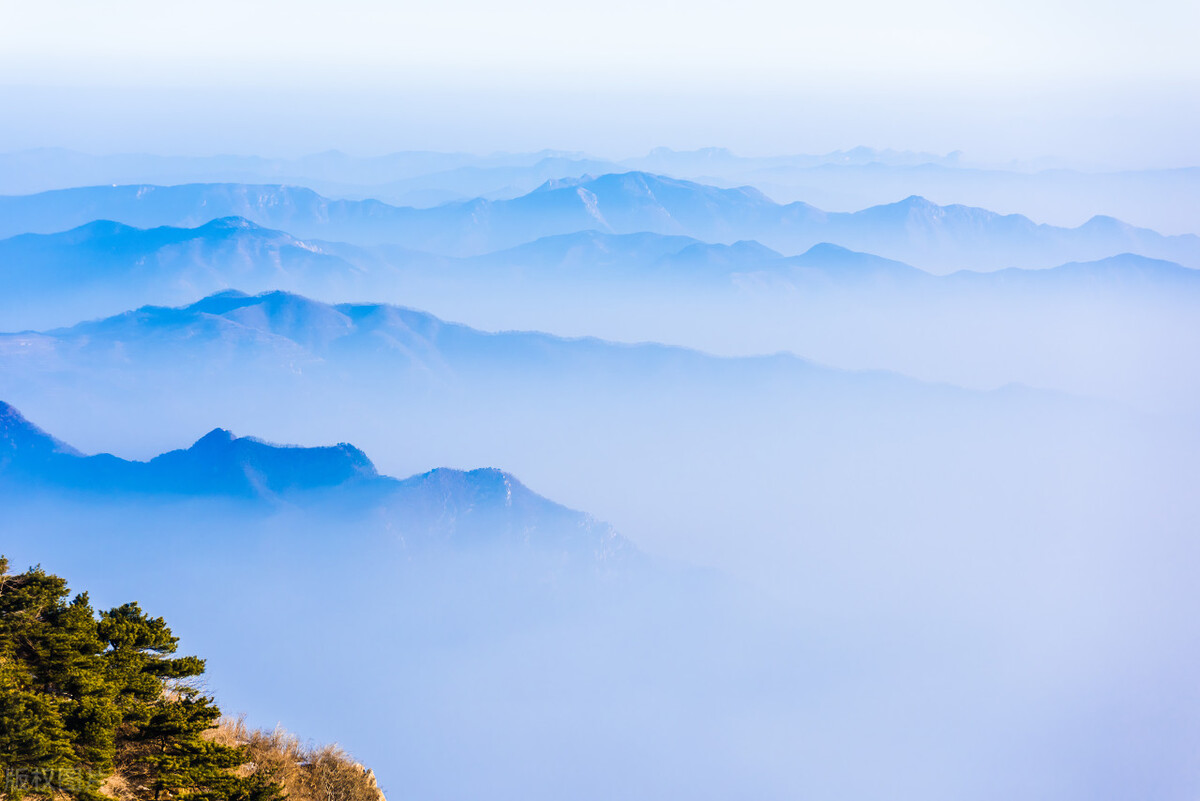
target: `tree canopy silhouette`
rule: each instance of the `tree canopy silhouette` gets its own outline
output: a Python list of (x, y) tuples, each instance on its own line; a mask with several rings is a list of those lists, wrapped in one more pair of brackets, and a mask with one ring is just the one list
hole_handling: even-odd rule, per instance
[(14, 800), (32, 794), (100, 801), (111, 797), (110, 778), (120, 776), (122, 798), (137, 801), (277, 801), (283, 796), (280, 786), (262, 772), (237, 770), (248, 761), (245, 747), (220, 743), (210, 736), (221, 712), (195, 683), (205, 670), (203, 659), (175, 655), (178, 643), (163, 619), (150, 617), (133, 602), (96, 615), (85, 592), (70, 598), (66, 581), (36, 567), (15, 576), (9, 573), (7, 560), (0, 556), (0, 770), (4, 771), (0, 794)]

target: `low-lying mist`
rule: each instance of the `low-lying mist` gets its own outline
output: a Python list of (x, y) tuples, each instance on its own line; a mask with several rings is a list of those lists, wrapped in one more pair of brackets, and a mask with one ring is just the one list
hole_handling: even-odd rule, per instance
[(199, 313), (142, 314), (20, 344), (8, 337), (0, 392), (41, 425), (84, 449), (142, 458), (191, 441), (216, 424), (277, 442), (357, 444), (388, 474), (401, 476), (433, 467), (503, 466), (545, 496), (606, 519), (646, 554), (651, 566), (628, 577), (547, 570), (533, 558), (473, 552), (398, 554), (385, 521), (356, 518), (345, 506), (248, 512), (195, 505), (5, 504), (5, 549), (16, 563), (39, 561), (116, 602), (135, 596), (172, 621), (190, 647), (212, 658), (212, 680), (229, 708), (346, 743), (397, 794), (461, 797), (798, 797), (882, 796), (933, 799), (1185, 794), (1197, 732), (1179, 721), (1199, 719), (1192, 672), (1199, 632), (1188, 610), (1197, 559), (1196, 429), (1105, 403), (1016, 387), (985, 394), (881, 373), (846, 373), (788, 357), (722, 359), (656, 346), (633, 347), (521, 334), (488, 335), (385, 309), (336, 309), (283, 296), (262, 300), (227, 296)]
[[(217, 426), (278, 443), (358, 446), (324, 450), (353, 462), (319, 491), (281, 495), (254, 463), (204, 461), (139, 495), (115, 479), (25, 492), (0, 435), (0, 548), (18, 567), (37, 562), (90, 590), (101, 608), (133, 599), (170, 620), (187, 648), (209, 658), (212, 687), (227, 710), (341, 742), (377, 772), (392, 798), (893, 798), (925, 801), (1195, 797), (1200, 630), (1190, 611), (1198, 559), (1200, 426), (1195, 415), (1198, 273), (1180, 265), (1128, 255), (1049, 269), (939, 275), (826, 244), (789, 258), (750, 241), (716, 246), (678, 236), (578, 232), (468, 259), (309, 241), (228, 218), (193, 229), (139, 230), (102, 222), (60, 235), (8, 239), (1, 316), (42, 330), (0, 336), (0, 398), (81, 450), (143, 460), (189, 444)], [(501, 472), (426, 474), (436, 467), (504, 469), (550, 500), (596, 516), (600, 523), (526, 494)], [(271, 193), (223, 189), (245, 211)], [(480, 243), (521, 238), (501, 225), (479, 228)], [(227, 287), (308, 292), (315, 300), (289, 294), (209, 293)], [(348, 216), (342, 223), (386, 233), (375, 218)], [(140, 213), (160, 213), (125, 190), (117, 195)], [(565, 223), (583, 213), (564, 184)], [(100, 460), (126, 478), (154, 471)]]
[[(919, 799), (1126, 796), (1180, 797), (1196, 738), (1179, 720), (1195, 718), (1195, 628), (1184, 604), (1196, 555), (1187, 532), (1165, 527), (1162, 514), (1134, 523), (1143, 534), (1136, 549), (1127, 539), (1132, 521), (1048, 519), (1033, 529), (1024, 515), (974, 524), (956, 533), (915, 529), (912, 513), (876, 511), (872, 537), (860, 514), (849, 514), (832, 533), (814, 527), (794, 532), (788, 572), (798, 603), (781, 603), (748, 585), (656, 560), (602, 571), (482, 543), (415, 553), (398, 546), (395, 529), (336, 510), (275, 508), (193, 500), (128, 503), (25, 499), (6, 503), (4, 550), (18, 563), (38, 561), (92, 591), (92, 602), (107, 606), (137, 597), (149, 612), (166, 615), (187, 649), (208, 657), (210, 687), (228, 711), (245, 711), (254, 724), (323, 732), (375, 768), (385, 791), (394, 796), (529, 798), (651, 798), (678, 794), (715, 799), (748, 793), (764, 798), (872, 796)], [(728, 540), (752, 548), (763, 535), (754, 521), (727, 529)]]

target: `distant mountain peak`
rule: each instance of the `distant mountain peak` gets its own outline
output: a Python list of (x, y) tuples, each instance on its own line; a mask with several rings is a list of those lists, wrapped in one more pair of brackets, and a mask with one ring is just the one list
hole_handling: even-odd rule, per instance
[(337, 486), (356, 479), (377, 478), (378, 474), (372, 462), (360, 449), (346, 443), (317, 447), (279, 446), (253, 437), (238, 437), (225, 428), (215, 428), (187, 449), (169, 452), (153, 459), (150, 464), (180, 477), (189, 477), (196, 488), (235, 489), (244, 482), (257, 491), (276, 493), (290, 490)]
[(225, 446), (233, 442), (236, 438), (231, 431), (218, 427), (210, 431), (194, 443), (191, 449), (204, 449)]
[(251, 221), (244, 217), (235, 215), (230, 216), (215, 218), (207, 223), (196, 228), (197, 232), (208, 230), (246, 230), (265, 231), (270, 230)]
[(131, 226), (116, 221), (104, 219), (98, 219), (71, 229), (63, 233), (63, 237), (71, 241), (78, 241), (95, 238), (118, 236), (127, 232), (139, 230)]
[(823, 242), (815, 245), (800, 255), (787, 259), (791, 264), (811, 268), (834, 268), (842, 275), (858, 274), (889, 275), (896, 277), (919, 277), (927, 275), (922, 270), (902, 262), (854, 250), (833, 243)]
[(1134, 229), (1130, 225), (1116, 218), (1106, 215), (1095, 215), (1080, 226), (1081, 230), (1096, 232), (1123, 232)]
[(0, 403), (0, 504), (31, 490), (65, 492), (63, 499), (101, 495), (109, 502), (141, 502), (149, 496), (171, 499), (217, 498), (247, 500), (294, 508), (336, 511), (339, 520), (385, 520), (388, 531), (405, 533), (394, 540), (404, 547), (485, 544), (538, 550), (595, 563), (637, 558), (637, 550), (609, 526), (538, 495), (508, 473), (494, 467), (466, 471), (442, 467), (402, 480), (381, 476), (363, 451), (347, 443), (318, 447), (283, 446), (213, 428), (190, 447), (161, 454), (147, 462), (128, 461), (111, 455), (84, 456), (30, 423), (11, 404)]
[(814, 245), (800, 255), (804, 257), (843, 257), (859, 253), (848, 248), (832, 243), (826, 242), (822, 242)]
[(188, 306), (183, 310), (196, 313), (223, 314), (240, 307), (251, 304), (255, 301), (255, 297), (239, 290), (229, 288), (210, 295)]
[(565, 188), (576, 188), (584, 184), (594, 181), (595, 177), (589, 174), (585, 174), (578, 177), (552, 178), (547, 180), (533, 190), (530, 194), (542, 193)]
[(941, 208), (938, 204), (920, 195), (913, 194), (905, 198), (894, 205), (910, 208), (931, 209)]
[(204, 300), (227, 298), (248, 298), (252, 296), (240, 290), (234, 289), (226, 289), (208, 295)]
[(131, 462), (111, 456), (88, 457), (29, 422), (12, 406), (0, 401), (0, 470), (13, 469), (17, 475), (35, 475), (43, 481), (88, 489), (114, 488), (140, 492), (157, 491), (187, 495), (211, 495), (270, 496), (290, 491), (325, 488), (380, 478), (371, 460), (359, 449), (346, 443), (319, 447), (279, 446), (252, 437), (237, 437), (227, 429), (215, 428), (186, 449), (171, 451), (146, 462)]
[(281, 306), (294, 305), (308, 305), (324, 307), (327, 305), (299, 294), (283, 290), (271, 290), (252, 295), (236, 289), (226, 289), (209, 295), (184, 308), (190, 311), (209, 311), (211, 306), (224, 307), (226, 310), (252, 304)]
[(666, 261), (679, 264), (702, 262), (712, 264), (718, 264), (741, 267), (748, 264), (752, 265), (761, 262), (770, 262), (783, 258), (780, 253), (763, 245), (755, 240), (739, 240), (731, 244), (712, 244), (703, 242), (692, 244), (667, 257)]

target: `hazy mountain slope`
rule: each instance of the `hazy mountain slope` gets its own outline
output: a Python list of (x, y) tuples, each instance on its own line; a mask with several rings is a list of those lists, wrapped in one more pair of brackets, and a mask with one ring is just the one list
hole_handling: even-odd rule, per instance
[[(258, 726), (312, 724), (375, 764), (383, 786), (395, 795), (426, 795), (438, 787), (458, 798), (485, 791), (542, 794), (553, 781), (524, 778), (551, 753), (558, 768), (587, 778), (577, 798), (641, 797), (661, 784), (648, 764), (685, 763), (702, 754), (708, 766), (682, 786), (761, 784), (769, 797), (783, 797), (793, 783), (781, 774), (764, 780), (740, 760), (719, 757), (725, 733), (744, 714), (788, 727), (793, 719), (754, 678), (764, 661), (788, 676), (800, 667), (793, 625), (746, 591), (720, 578), (648, 562), (609, 527), (541, 498), (500, 470), (434, 470), (399, 482), (370, 474), (354, 449), (281, 448), (215, 431), (190, 448), (144, 462), (74, 455), (25, 465), (41, 472), (39, 482), (0, 466), (0, 543), (14, 562), (52, 564), (102, 602), (136, 595), (146, 610), (169, 616), (185, 650), (205, 653), (208, 685)], [(34, 430), (5, 405), (0, 436)], [(514, 748), (496, 745), (496, 722), (522, 733)], [(653, 741), (629, 750), (628, 731), (654, 732)], [(697, 694), (720, 700), (717, 707), (685, 712)], [(118, 490), (109, 479), (121, 469), (137, 478)], [(683, 737), (661, 736), (679, 726), (681, 713), (689, 722)], [(261, 481), (289, 484), (280, 492), (262, 493)], [(316, 480), (299, 487), (287, 479), (297, 471)], [(245, 492), (250, 472), (260, 481), (253, 495)], [(348, 479), (329, 463), (358, 469)]]
[(332, 201), (306, 189), (279, 186), (213, 185), (95, 187), (0, 198), (0, 234), (57, 231), (103, 217), (142, 227), (161, 225), (197, 225), (218, 216), (240, 216), (302, 237), (345, 240), (359, 244), (392, 243), (449, 255), (471, 255), (512, 247), (542, 237), (593, 229), (611, 233), (649, 232), (688, 236), (717, 244), (752, 239), (783, 253), (799, 253), (823, 241), (900, 260), (940, 273), (962, 268), (991, 269), (1014, 266), (1048, 266), (1066, 261), (1102, 258), (1126, 251), (1200, 267), (1200, 236), (1168, 237), (1099, 217), (1073, 230), (1039, 225), (1020, 215), (1003, 215), (964, 206), (938, 206), (918, 197), (853, 213), (828, 213), (803, 203), (779, 205), (752, 188), (724, 189), (637, 172), (582, 180), (552, 181), (522, 197), (497, 201), (476, 200), (424, 209), (401, 208), (374, 201)]
[[(352, 199), (373, 198), (397, 205), (423, 207), (480, 197), (492, 200), (513, 198), (526, 194), (549, 180), (580, 177), (613, 172), (619, 168), (614, 162), (597, 159), (552, 155), (530, 164), (477, 165), (473, 164), (388, 182), (357, 187), (343, 186), (336, 196)], [(326, 194), (328, 190), (308, 182), (298, 181)]]
[(1071, 169), (1048, 161), (994, 165), (974, 165), (956, 153), (944, 155), (857, 148), (825, 154), (745, 157), (717, 147), (687, 152), (658, 148), (645, 156), (622, 160), (619, 165), (582, 154), (552, 152), (480, 156), (458, 153), (407, 152), (360, 159), (332, 151), (294, 159), (225, 156), (198, 158), (130, 154), (98, 156), (51, 148), (0, 154), (0, 194), (25, 194), (79, 186), (137, 184), (161, 185), (203, 182), (270, 183), (306, 186), (331, 198), (376, 199), (393, 204), (418, 207), (474, 197), (497, 199), (517, 197), (547, 180), (633, 170), (728, 187), (753, 185), (780, 202), (804, 201), (824, 209), (850, 211), (917, 194), (943, 205), (956, 203), (1024, 214), (1055, 225), (1073, 226), (1101, 213), (1167, 233), (1196, 233), (1193, 210), (1200, 201), (1199, 168), (1124, 170)]
[(511, 248), (480, 255), (464, 260), (467, 264), (479, 264), (485, 268), (504, 267), (528, 268), (535, 271), (570, 271), (582, 276), (598, 271), (615, 271), (623, 277), (635, 278), (637, 268), (643, 268), (664, 257), (675, 254), (688, 247), (705, 244), (693, 238), (650, 233), (613, 234), (591, 229), (583, 231), (544, 237)]
[[(693, 482), (726, 481), (757, 496), (775, 483), (761, 474), (771, 463), (786, 473), (816, 469), (824, 458), (843, 464), (841, 437), (869, 438), (892, 459), (932, 460), (948, 427), (987, 452), (1002, 442), (1006, 457), (980, 469), (1000, 469), (1012, 448), (1061, 415), (1090, 420), (1092, 407), (1025, 390), (989, 395), (916, 382), (894, 374), (835, 371), (789, 355), (726, 359), (659, 345), (624, 345), (593, 339), (566, 339), (530, 332), (485, 333), (409, 309), (377, 304), (328, 305), (281, 292), (253, 297), (226, 292), (184, 308), (149, 308), (61, 330), (0, 336), (0, 391), (20, 405), (37, 409), (56, 428), (93, 451), (115, 441), (148, 458), (215, 419), (278, 441), (355, 441), (382, 455), (386, 472), (416, 472), (431, 464), (508, 464), (578, 507), (628, 514), (660, 493), (691, 495)], [(744, 473), (717, 479), (755, 451), (750, 442), (773, 456)], [(927, 436), (938, 438), (914, 454), (903, 445)], [(649, 535), (654, 525), (642, 518), (636, 530)], [(82, 402), (91, 410), (86, 420), (73, 412)], [(624, 454), (651, 453), (628, 466)], [(668, 541), (688, 527), (675, 520)]]
[(1150, 293), (1194, 292), (1200, 289), (1200, 270), (1189, 268), (1166, 260), (1154, 259), (1130, 253), (1124, 253), (1090, 262), (1073, 262), (1042, 270), (1022, 270), (1013, 268), (987, 273), (963, 271), (944, 277), (944, 283), (949, 286), (967, 286), (995, 292), (1026, 290), (1058, 291), (1079, 294), (1099, 291), (1115, 293)]
[(963, 271), (939, 277), (889, 259), (828, 244), (816, 245), (799, 256), (783, 257), (753, 242), (729, 246), (692, 243), (672, 253), (635, 236), (589, 233), (542, 240), (520, 248), (407, 272), (402, 301), (490, 329), (535, 328), (569, 336), (595, 335), (614, 340), (667, 342), (729, 356), (789, 350), (835, 366), (856, 369), (889, 369), (926, 379), (984, 388), (1016, 382), (1114, 398), (1154, 410), (1187, 411), (1200, 377), (1185, 353), (1199, 341), (1200, 271), (1131, 254), (1037, 270)]
[(23, 194), (91, 185), (215, 183), (269, 183), (307, 186), (330, 197), (357, 199), (372, 197), (402, 205), (423, 205), (412, 200), (458, 199), (510, 192), (513, 197), (551, 178), (613, 171), (616, 165), (580, 154), (547, 150), (533, 153), (479, 155), (412, 151), (373, 157), (355, 157), (334, 150), (293, 159), (227, 155), (206, 157), (159, 156), (146, 154), (91, 155), (54, 147), (0, 154), (0, 194)]
[[(377, 478), (374, 468), (362, 452), (345, 444), (326, 448), (283, 449), (250, 439), (235, 439), (227, 430), (215, 429), (189, 448), (160, 455), (147, 462), (131, 462), (107, 455), (83, 457), (76, 454), (55, 453), (45, 459), (15, 458), (6, 468), (9, 477), (20, 474), (46, 486), (100, 493), (164, 493), (182, 495), (225, 495), (255, 497), (269, 497), (282, 493), (364, 482)], [(10, 420), (16, 414), (11, 406), (5, 406)]]
[(165, 227), (142, 229), (100, 220), (59, 234), (23, 234), (0, 242), (0, 318), (9, 330), (62, 324), (121, 311), (140, 304), (180, 304), (234, 286), (254, 291), (288, 289), (324, 295), (370, 295), (370, 283), (394, 283), (393, 271), (383, 264), (372, 264), (370, 272), (322, 249), (319, 245), (298, 240), (288, 234), (262, 228), (240, 217), (220, 218), (194, 228)]
[(270, 292), (255, 296), (228, 290), (182, 308), (146, 307), (117, 316), (50, 331), (0, 335), (9, 375), (75, 369), (102, 374), (110, 370), (164, 368), (170, 376), (216, 364), (232, 367), (272, 364), (298, 373), (347, 369), (364, 381), (397, 370), (425, 381), (455, 381), (472, 374), (503, 376), (531, 372), (543, 380), (561, 380), (560, 370), (602, 378), (609, 369), (633, 377), (650, 377), (664, 367), (679, 371), (682, 378), (743, 375), (774, 379), (786, 375), (802, 382), (815, 376), (832, 383), (884, 380), (899, 386), (916, 385), (898, 376), (861, 377), (821, 367), (788, 355), (723, 360), (689, 350), (652, 344), (624, 345), (593, 339), (565, 339), (534, 332), (486, 333), (415, 310), (382, 304), (327, 304), (284, 292)]
[(803, 201), (827, 210), (852, 211), (916, 194), (942, 205), (961, 204), (1023, 214), (1054, 225), (1075, 226), (1098, 214), (1112, 216), (1167, 233), (1197, 233), (1194, 210), (1200, 202), (1200, 168), (1105, 170), (1098, 168), (1072, 168), (1045, 158), (1033, 162), (990, 165), (972, 163), (960, 153), (944, 154), (881, 151), (861, 147), (822, 155), (740, 156), (716, 147), (684, 153), (661, 148), (643, 158), (623, 160), (624, 167), (721, 186), (753, 185), (781, 203)]
[[(228, 286), (257, 291), (285, 289), (335, 302), (367, 299), (412, 304), (489, 329), (540, 329), (571, 336), (593, 334), (619, 341), (654, 340), (735, 356), (788, 349), (840, 367), (891, 369), (928, 379), (988, 388), (1014, 382), (1117, 398), (1152, 410), (1184, 410), (1200, 380), (1189, 359), (1176, 359), (1198, 338), (1195, 310), (1200, 271), (1131, 254), (1040, 270), (961, 271), (938, 277), (893, 260), (824, 243), (790, 258), (751, 240), (725, 245), (654, 233), (617, 234), (585, 231), (543, 238), (509, 249), (467, 258), (440, 257), (394, 246), (366, 247), (293, 237), (232, 217), (191, 229), (137, 229), (113, 223), (95, 223), (57, 235), (21, 235), (0, 243), (0, 327), (41, 330), (116, 313), (132, 306), (185, 304)], [(297, 317), (296, 339), (326, 336), (323, 325), (343, 326), (340, 316)], [(440, 370), (437, 357), (422, 369)]]
[(193, 229), (166, 227), (140, 229), (100, 219), (66, 232), (45, 235), (27, 234), (0, 241), (0, 280), (17, 290), (29, 286), (69, 288), (70, 282), (81, 282), (86, 286), (121, 281), (131, 283), (165, 279), (158, 273), (173, 273), (167, 277), (180, 283), (193, 282), (218, 273), (223, 280), (288, 280), (288, 269), (305, 269), (313, 280), (340, 270), (351, 271), (350, 267), (316, 247), (282, 232), (262, 228), (240, 217), (217, 218)]
[[(579, 153), (548, 150), (526, 153), (473, 154), (408, 151), (361, 158), (333, 150), (294, 158), (225, 155), (205, 157), (167, 156), (135, 153), (96, 155), (58, 148), (39, 148), (0, 154), (0, 194), (25, 194), (84, 185), (149, 183), (168, 184), (203, 182), (288, 183), (311, 186), (323, 192), (317, 185), (337, 186), (359, 191), (404, 185), (414, 188), (461, 191), (472, 196), (487, 194), (481, 191), (467, 192), (454, 184), (471, 173), (505, 175), (506, 180), (561, 166), (569, 170), (558, 175), (542, 175), (538, 184), (552, 177), (614, 171), (615, 164)], [(926, 154), (904, 154), (878, 153), (864, 148), (825, 156), (748, 160), (715, 148), (691, 154), (660, 148), (643, 158), (624, 161), (627, 168), (691, 177), (696, 167), (712, 171), (717, 161), (735, 163), (739, 169), (797, 164), (856, 163), (901, 157), (897, 163), (926, 162), (937, 158)], [(572, 172), (580, 165), (587, 167), (579, 173)]]
[(341, 201), (324, 198), (311, 190), (299, 187), (237, 184), (185, 184), (172, 186), (131, 185), (90, 187), (58, 190), (29, 196), (0, 198), (0, 210), (4, 212), (3, 234), (11, 235), (22, 233), (51, 233), (82, 225), (97, 219), (109, 219), (141, 228), (164, 226), (195, 227), (221, 217), (243, 217), (265, 227), (286, 230), (297, 236), (310, 236), (319, 231), (333, 231), (352, 239), (355, 232), (386, 229), (411, 212), (374, 201)]
[(351, 445), (312, 447), (278, 446), (216, 428), (187, 448), (163, 453), (142, 463), (105, 454), (86, 456), (29, 423), (15, 407), (0, 401), (0, 494), (10, 506), (54, 497), (66, 503), (153, 510), (165, 504), (191, 502), (194, 514), (222, 514), (229, 508), (219, 504), (205, 513), (203, 503), (242, 499), (271, 508), (300, 508), (314, 515), (338, 515), (349, 526), (366, 522), (408, 535), (399, 545), (408, 550), (447, 544), (519, 547), (560, 554), (562, 558), (611, 560), (633, 556), (633, 548), (609, 527), (534, 494), (514, 477), (497, 469), (455, 470), (440, 468), (401, 481), (380, 475), (364, 453)]
[(80, 453), (65, 443), (61, 442), (28, 421), (12, 406), (0, 400), (0, 469), (8, 470), (12, 469), (25, 470), (45, 464), (50, 464), (57, 460), (81, 457)]
[[(825, 281), (860, 286), (872, 279), (920, 281), (930, 276), (904, 263), (828, 243), (818, 243), (800, 255), (787, 257), (751, 239), (727, 245), (706, 243), (690, 237), (648, 233), (615, 234), (589, 230), (540, 238), (515, 247), (462, 259), (451, 259), (391, 246), (364, 248), (340, 242), (302, 240), (235, 217), (218, 219), (194, 228), (165, 227), (141, 229), (101, 220), (59, 234), (24, 234), (0, 241), (0, 282), (11, 291), (5, 297), (10, 314), (16, 307), (95, 298), (128, 306), (187, 301), (228, 287), (250, 292), (273, 290), (298, 291), (313, 295), (396, 294), (411, 280), (462, 282), (461, 290), (469, 292), (471, 283), (540, 282), (551, 284), (626, 282), (634, 291), (643, 283), (672, 279), (682, 291), (716, 281), (727, 285), (740, 274), (766, 271), (798, 283), (819, 272)], [(1030, 288), (1076, 280), (1095, 285), (1115, 282), (1123, 286), (1135, 270), (1145, 283), (1187, 281), (1199, 272), (1176, 264), (1126, 253), (1095, 262), (1075, 262), (1049, 270), (1006, 269), (996, 281), (977, 271), (958, 271), (950, 280), (924, 284), (1024, 285)]]
[[(101, 580), (117, 558), (140, 592), (200, 640), (226, 703), (275, 720), (300, 685), (323, 687), (285, 723), (345, 741), (413, 795), (495, 795), (493, 775), (522, 775), (501, 787), (510, 797), (551, 793), (562, 776), (587, 776), (590, 798), (654, 798), (684, 786), (690, 798), (728, 798), (752, 786), (759, 798), (886, 794), (889, 781), (845, 754), (884, 753), (928, 798), (955, 799), (985, 775), (997, 801), (1019, 794), (1012, 766), (1035, 764), (1046, 782), (1113, 782), (1172, 761), (1160, 725), (1193, 707), (1194, 617), (1188, 612), (1196, 567), (1195, 428), (1025, 388), (975, 393), (879, 373), (847, 373), (786, 356), (725, 360), (675, 348), (472, 330), (419, 312), (374, 304), (328, 305), (278, 292), (253, 298), (229, 292), (181, 309), (148, 309), (52, 332), (0, 336), (0, 394), (79, 446), (147, 459), (217, 422), (280, 442), (358, 442), (391, 475), (446, 465), (503, 464), (553, 497), (613, 521), (643, 552), (725, 569), (774, 600), (764, 604), (654, 572), (627, 580), (559, 567), (561, 549), (509, 548), (544, 536), (524, 528), (515, 487), (509, 528), (480, 524), (478, 534), (500, 531), (501, 548), (455, 548), (449, 561), (409, 558), (409, 547), (510, 496), (502, 478), (441, 471), (414, 480), (397, 502), (421, 528), (402, 527), (386, 502), (365, 504), (342, 484), (302, 491), (305, 502), (214, 507), (211, 499), (117, 507), (61, 501), (3, 505), (4, 546), (18, 561), (62, 562), (98, 593), (129, 592)], [(1109, 714), (1151, 722), (1135, 747)], [(1037, 762), (1064, 737), (1086, 753)], [(947, 777), (947, 754), (970, 771)], [(478, 542), (455, 527), (452, 544)], [(220, 610), (221, 638), (207, 623)], [(685, 779), (664, 781), (664, 764)], [(552, 529), (578, 543), (574, 528)]]

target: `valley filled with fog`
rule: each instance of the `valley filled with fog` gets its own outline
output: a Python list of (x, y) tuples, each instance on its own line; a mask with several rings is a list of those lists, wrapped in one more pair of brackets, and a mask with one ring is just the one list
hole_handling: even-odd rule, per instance
[(50, 149), (0, 155), (0, 550), (17, 565), (44, 563), (108, 604), (138, 597), (209, 661), (209, 681), (228, 709), (342, 742), (374, 769), (393, 798), (596, 798), (1192, 799), (1200, 788), (1197, 594), (1200, 518), (1200, 359), (1200, 185), (1195, 168), (1105, 171), (860, 148), (813, 156), (740, 157), (722, 149), (662, 150), (623, 160), (552, 151), (484, 156), (418, 151), (364, 159), (331, 152), (304, 158), (100, 156)]

